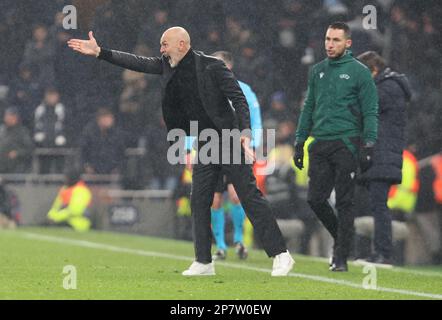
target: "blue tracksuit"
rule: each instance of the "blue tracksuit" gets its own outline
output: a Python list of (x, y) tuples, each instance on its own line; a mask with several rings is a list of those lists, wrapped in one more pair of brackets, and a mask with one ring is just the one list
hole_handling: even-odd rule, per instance
[(261, 145), (262, 141), (262, 121), (260, 107), (258, 99), (256, 95), (253, 91), (250, 86), (243, 82), (238, 81), (241, 88), (246, 98), (247, 102), (249, 106), (250, 115), (250, 119), (252, 134), (252, 147), (257, 148)]

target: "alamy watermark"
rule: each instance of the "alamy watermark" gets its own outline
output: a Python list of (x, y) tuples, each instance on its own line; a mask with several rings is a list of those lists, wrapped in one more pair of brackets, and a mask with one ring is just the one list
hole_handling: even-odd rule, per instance
[[(238, 129), (222, 129), (220, 132), (214, 129), (209, 128), (199, 131), (197, 121), (190, 121), (190, 136), (196, 137), (195, 141), (192, 148), (195, 154), (191, 159), (191, 164), (225, 164), (229, 165), (248, 164), (253, 164), (255, 160), (261, 161), (263, 160), (267, 161), (267, 165), (263, 168), (259, 168), (257, 174), (262, 175), (269, 175), (274, 171), (275, 167), (274, 162), (268, 160), (263, 148), (259, 148), (253, 151), (254, 155), (254, 159), (247, 157), (245, 148), (252, 150), (251, 147), (248, 148), (242, 145), (242, 137), (264, 136), (266, 140), (265, 143), (267, 151), (275, 148), (275, 138), (276, 134), (274, 129), (258, 129), (253, 131), (250, 129), (245, 129), (241, 131)], [(173, 129), (168, 132), (167, 140), (172, 143), (167, 152), (167, 160), (171, 165), (182, 164), (187, 164), (187, 159), (186, 154), (191, 151), (186, 144), (186, 132), (181, 129)]]
[(362, 287), (365, 289), (370, 290), (376, 290), (377, 288), (377, 270), (375, 265), (369, 264), (364, 266), (363, 271), (364, 274), (368, 274), (364, 278), (362, 283)]
[(62, 285), (65, 290), (73, 290), (77, 289), (77, 270), (75, 266), (71, 265), (65, 265), (63, 269), (63, 273), (65, 276), (63, 277), (63, 281)]
[(367, 5), (363, 7), (363, 14), (365, 15), (362, 20), (362, 25), (364, 29), (368, 30), (373, 29), (377, 29), (377, 8), (373, 5)]
[(63, 22), (62, 24), (64, 29), (68, 30), (73, 29), (77, 29), (78, 25), (77, 24), (77, 10), (75, 6), (71, 5), (67, 5), (63, 7), (63, 12), (65, 15), (64, 19), (63, 17)]

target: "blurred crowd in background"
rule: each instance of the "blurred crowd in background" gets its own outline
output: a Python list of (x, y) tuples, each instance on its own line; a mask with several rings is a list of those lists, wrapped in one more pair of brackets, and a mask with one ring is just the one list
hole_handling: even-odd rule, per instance
[[(439, 152), (442, 142), (441, 74), (441, 32), (440, 23), (441, 5), (436, 1), (413, 1), (277, 0), (273, 1), (203, 0), (160, 1), (150, 0), (110, 1), (82, 1), (44, 0), (36, 2), (4, 0), (0, 5), (0, 37), (3, 48), (0, 61), (0, 87), (1, 115), (10, 108), (10, 114), (17, 114), (25, 128), (21, 134), (30, 136), (34, 146), (49, 148), (81, 147), (86, 142), (90, 148), (102, 151), (93, 161), (113, 163), (97, 169), (94, 164), (86, 163), (84, 170), (99, 173), (121, 172), (123, 160), (117, 153), (99, 145), (110, 143), (115, 144), (120, 148), (144, 147), (148, 150), (145, 163), (152, 169), (147, 172), (143, 184), (156, 179), (155, 174), (175, 175), (174, 169), (169, 167), (162, 149), (167, 148), (166, 133), (161, 119), (159, 82), (155, 76), (135, 73), (73, 53), (65, 44), (68, 39), (74, 37), (85, 38), (90, 28), (102, 46), (148, 56), (159, 55), (159, 38), (166, 28), (176, 25), (184, 26), (191, 34), (193, 47), (208, 54), (218, 50), (232, 51), (235, 61), (234, 71), (238, 79), (250, 84), (260, 99), (265, 127), (277, 129), (283, 125), (288, 141), (292, 139), (306, 87), (309, 67), (324, 58), (323, 40), (326, 27), (332, 21), (341, 20), (349, 23), (353, 33), (353, 52), (355, 56), (367, 50), (375, 50), (382, 54), (392, 68), (407, 75), (412, 85), (414, 96), (409, 109), (408, 142), (416, 146), (416, 155), (420, 159)], [(98, 110), (107, 110), (111, 113), (106, 130), (113, 131), (107, 142), (93, 133), (99, 126), (96, 116)], [(70, 4), (77, 7), (78, 30), (64, 30), (62, 7)], [(377, 29), (365, 30), (362, 26), (363, 8), (367, 3), (377, 7)], [(26, 165), (12, 168), (6, 164), (0, 166), (2, 173), (26, 171)], [(62, 164), (51, 168), (41, 168), (42, 172), (61, 170)], [(23, 153), (31, 152), (29, 143), (25, 143)]]
[[(379, 52), (394, 70), (407, 75), (413, 89), (413, 98), (408, 107), (408, 122), (407, 129), (408, 147), (419, 160), (441, 152), (442, 142), (442, 80), (441, 73), (442, 37), (442, 4), (436, 0), (370, 0), (177, 0), (114, 0), (1, 0), (0, 5), (0, 38), (2, 45), (0, 64), (0, 115), (3, 123), (0, 129), (0, 174), (23, 173), (62, 173), (72, 153), (65, 150), (78, 150), (83, 172), (90, 174), (121, 174), (122, 187), (128, 189), (167, 189), (176, 191), (184, 176), (182, 167), (171, 166), (166, 159), (168, 145), (166, 128), (162, 119), (160, 85), (157, 76), (132, 72), (70, 51), (65, 42), (71, 38), (85, 38), (91, 29), (100, 46), (147, 56), (159, 56), (159, 38), (168, 27), (179, 25), (187, 29), (191, 35), (193, 48), (209, 54), (219, 50), (231, 51), (234, 58), (234, 72), (238, 79), (248, 83), (256, 93), (260, 102), (264, 128), (277, 129), (276, 150), (273, 155), (281, 165), (279, 175), (292, 159), (294, 135), (307, 84), (308, 73), (311, 66), (325, 58), (324, 36), (327, 26), (333, 21), (346, 21), (352, 29), (354, 57), (370, 49)], [(421, 187), (416, 211), (432, 211), (436, 205), (432, 189), (435, 174), (430, 165), (420, 171)], [(275, 176), (267, 181), (267, 189), (272, 190), (271, 181), (291, 181), (301, 199), (306, 193), (306, 178), (291, 170), (286, 176)], [(63, 29), (63, 8), (73, 4), (77, 10), (78, 29)], [(376, 29), (363, 29), (364, 5), (374, 5), (377, 10)], [(131, 161), (127, 149), (142, 149), (137, 161)], [(40, 166), (35, 170), (31, 160), (39, 148)], [(305, 220), (307, 228), (313, 228), (309, 216)]]

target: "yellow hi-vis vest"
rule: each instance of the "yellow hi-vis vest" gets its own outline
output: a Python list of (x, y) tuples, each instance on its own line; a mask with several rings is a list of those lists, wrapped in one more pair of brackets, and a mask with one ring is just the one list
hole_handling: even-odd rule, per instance
[(49, 219), (57, 223), (66, 222), (72, 226), (77, 231), (88, 231), (91, 226), (90, 220), (86, 217), (84, 215), (92, 200), (92, 194), (90, 190), (83, 181), (79, 181), (78, 183), (70, 187), (65, 186), (61, 188), (48, 214)]
[(420, 185), (419, 184), (418, 173), (419, 169), (417, 160), (413, 154), (409, 150), (404, 150), (403, 155), (402, 178), (402, 183), (399, 185), (395, 185), (391, 187), (389, 192), (387, 206), (392, 210), (399, 210), (406, 213), (411, 213), (414, 211), (416, 204)]
[(435, 179), (433, 183), (433, 188), (434, 196), (436, 203), (441, 204), (442, 204), (442, 155), (438, 155), (433, 157), (431, 162), (432, 164), (433, 169), (435, 173)]

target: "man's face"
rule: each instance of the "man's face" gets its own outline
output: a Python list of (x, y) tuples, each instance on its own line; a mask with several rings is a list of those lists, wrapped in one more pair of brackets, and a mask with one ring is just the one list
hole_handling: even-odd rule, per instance
[(12, 127), (18, 124), (18, 116), (12, 113), (6, 112), (4, 115), (4, 122), (7, 127)]
[(351, 46), (351, 39), (346, 38), (344, 30), (338, 29), (333, 29), (329, 28), (326, 33), (325, 42), (325, 47), (328, 58), (337, 58), (343, 55), (346, 49)]
[(175, 69), (182, 57), (182, 53), (184, 49), (184, 41), (180, 41), (172, 35), (166, 32), (161, 38), (160, 45), (160, 51), (162, 55), (168, 58), (170, 66)]
[(59, 94), (56, 92), (49, 92), (45, 94), (45, 103), (49, 106), (56, 106), (59, 101)]
[(168, 19), (168, 15), (167, 11), (163, 10), (159, 10), (154, 13), (155, 20), (158, 24), (162, 25), (166, 23)]
[(103, 115), (98, 118), (98, 125), (101, 130), (106, 130), (111, 128), (114, 124), (114, 119), (113, 115), (107, 114), (109, 115)]
[(32, 74), (30, 70), (26, 68), (27, 69), (22, 69), (20, 72), (20, 77), (25, 80), (29, 80), (30, 79)]
[(35, 40), (38, 41), (42, 41), (46, 40), (47, 36), (47, 30), (43, 27), (38, 27), (34, 30), (33, 35)]

